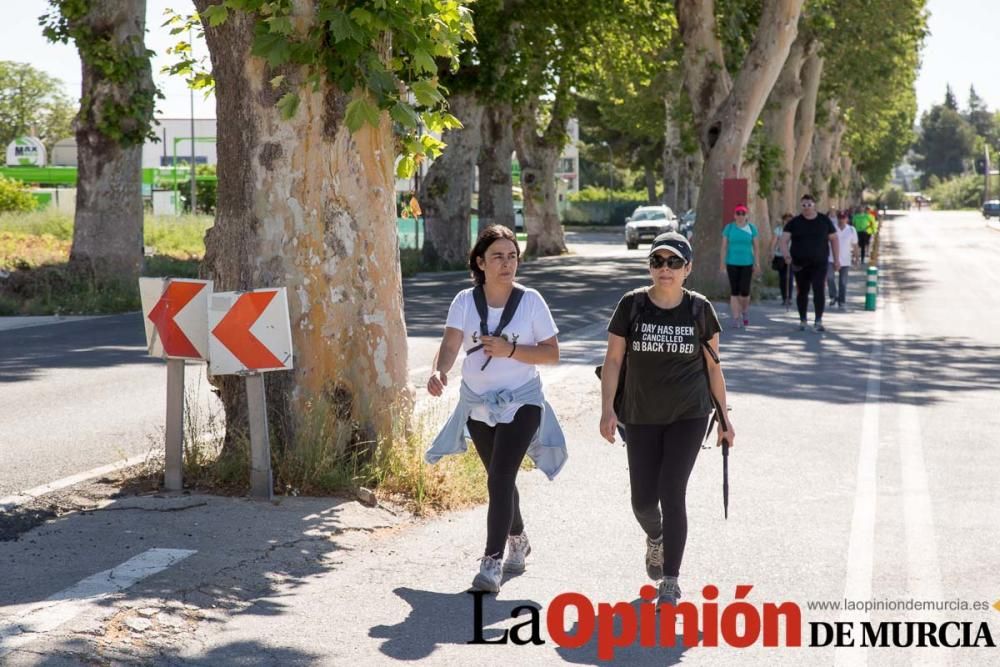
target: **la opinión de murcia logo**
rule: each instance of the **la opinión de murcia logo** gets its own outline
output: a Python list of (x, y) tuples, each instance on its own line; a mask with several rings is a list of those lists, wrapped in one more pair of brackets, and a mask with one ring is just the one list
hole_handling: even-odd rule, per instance
[[(545, 628), (550, 639), (562, 648), (580, 649), (596, 639), (597, 657), (602, 660), (613, 660), (616, 649), (637, 645), (646, 648), (677, 646), (679, 625), (680, 643), (685, 646), (746, 648), (759, 643), (765, 647), (802, 647), (803, 621), (800, 605), (792, 601), (755, 604), (746, 599), (753, 589), (753, 585), (736, 585), (734, 600), (722, 606), (718, 603), (719, 589), (711, 584), (702, 589), (703, 603), (681, 602), (676, 605), (657, 605), (657, 588), (646, 584), (639, 591), (640, 600), (636, 602), (593, 602), (581, 593), (569, 592), (558, 595), (550, 602), (545, 613)], [(809, 621), (809, 647), (965, 647), (996, 648), (987, 622), (950, 621), (942, 623), (925, 621), (837, 622)], [(511, 617), (524, 619), (490, 641), (484, 637), (483, 604), (484, 591), (468, 591), (473, 597), (474, 635), (468, 644), (488, 644), (543, 645), (547, 642), (541, 637), (542, 609), (532, 605), (520, 605), (511, 610)], [(577, 618), (574, 628), (567, 629), (566, 621), (569, 611)]]

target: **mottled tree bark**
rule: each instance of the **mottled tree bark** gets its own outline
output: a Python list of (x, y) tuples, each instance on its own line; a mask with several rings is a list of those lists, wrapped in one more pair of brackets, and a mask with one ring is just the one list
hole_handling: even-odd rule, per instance
[(780, 167), (767, 202), (771, 211), (791, 211), (792, 201), (795, 196), (796, 189), (793, 175), (796, 143), (795, 126), (796, 113), (803, 93), (800, 77), (806, 49), (804, 34), (800, 34), (792, 46), (763, 113), (764, 128), (769, 140), (781, 150)]
[(819, 42), (814, 40), (810, 45), (809, 53), (802, 68), (801, 77), (803, 94), (797, 115), (795, 128), (796, 146), (792, 174), (793, 192), (791, 202), (793, 213), (796, 209), (797, 199), (805, 192), (807, 184), (803, 182), (803, 173), (807, 158), (812, 147), (815, 127), (817, 101), (824, 61), (818, 54)]
[[(317, 90), (302, 84), (302, 70), (283, 67), (284, 82), (277, 90), (268, 82), (279, 73), (250, 53), (255, 20), (235, 10), (220, 27), (204, 27), (216, 82), (219, 166), (216, 223), (207, 233), (204, 272), (218, 291), (280, 286), (288, 287), (295, 371), (267, 375), (268, 418), (278, 454), (307, 440), (319, 439), (332, 449), (351, 445), (368, 447), (392, 437), (397, 427), (405, 426), (408, 410), (406, 331), (402, 315), (402, 296), (394, 195), (394, 143), (389, 117), (383, 113), (379, 127), (365, 126), (352, 135), (343, 119), (350, 95), (324, 82)], [(246, 435), (246, 399), (242, 377), (224, 376), (215, 378), (226, 413), (227, 448)], [(290, 89), (300, 93), (300, 105), (292, 119), (283, 119), (274, 103)], [(313, 23), (315, 7), (309, 2), (298, 2), (294, 18), (297, 29), (306, 30)], [(195, 0), (197, 9), (204, 12), (209, 0)]]
[[(565, 238), (558, 212), (558, 193), (555, 173), (560, 154), (566, 139), (566, 120), (561, 113), (555, 111), (543, 133), (539, 134), (536, 127), (537, 117), (535, 104), (528, 104), (521, 111), (514, 125), (514, 139), (520, 165), (525, 207), (524, 211), (525, 227), (528, 237), (525, 253), (536, 256), (548, 256), (566, 253)], [(557, 109), (560, 102), (558, 95), (555, 104)]]
[(724, 292), (725, 282), (716, 269), (720, 261), (721, 229), (725, 222), (722, 209), (722, 179), (737, 175), (747, 141), (796, 37), (803, 0), (766, 0), (755, 36), (734, 82), (728, 75), (716, 26), (713, 0), (676, 0), (676, 11), (684, 48), (685, 83), (692, 104), (700, 141), (705, 160), (697, 208), (698, 216), (697, 233), (694, 240), (696, 260), (691, 280), (696, 288), (712, 294)]
[[(141, 143), (124, 146), (101, 130), (98, 124), (110, 121), (109, 106), (115, 104), (131, 105), (129, 100), (144, 92), (148, 94), (154, 88), (144, 42), (146, 0), (92, 0), (82, 21), (94, 36), (108, 36), (115, 45), (145, 59), (145, 65), (133, 80), (123, 83), (109, 81), (98, 66), (82, 53), (82, 87), (81, 106), (74, 123), (78, 154), (78, 175), (73, 238), (70, 255), (70, 268), (91, 272), (102, 278), (117, 278), (134, 284), (143, 266), (143, 206), (141, 188)], [(147, 115), (120, 119), (117, 123), (125, 132), (148, 126), (152, 113), (151, 106)]]
[(511, 171), (514, 146), (513, 129), (513, 113), (510, 104), (496, 104), (488, 107), (485, 112), (482, 127), (483, 138), (479, 156), (479, 205), (478, 210), (480, 231), (492, 224), (504, 225), (511, 229), (515, 228)]
[(473, 183), (482, 137), (483, 107), (472, 93), (458, 93), (449, 99), (450, 112), (462, 122), (463, 128), (445, 131), (442, 139), (447, 145), (443, 153), (433, 161), (421, 185), (419, 200), (423, 212), (425, 236), (423, 248), (423, 261), (429, 265), (460, 265), (467, 262), (471, 243), (470, 232)]

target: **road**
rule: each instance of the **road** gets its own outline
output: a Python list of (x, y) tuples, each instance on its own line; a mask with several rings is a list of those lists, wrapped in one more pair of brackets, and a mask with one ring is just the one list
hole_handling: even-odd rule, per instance
[[(16, 575), (0, 582), (0, 634), (27, 613), (39, 632), (22, 635), (9, 663), (61, 665), (86, 657), (160, 664), (376, 665), (416, 661), (428, 665), (601, 663), (593, 637), (578, 648), (557, 647), (544, 624), (555, 596), (572, 590), (596, 601), (635, 603), (644, 578), (641, 534), (630, 513), (624, 452), (597, 436), (598, 387), (591, 368), (603, 352), (601, 324), (616, 296), (642, 266), (593, 256), (524, 267), (524, 282), (545, 281), (544, 292), (551, 302), (567, 297), (556, 318), (566, 332), (563, 364), (543, 371), (547, 394), (566, 431), (572, 459), (555, 483), (534, 472), (519, 476), (523, 512), (533, 548), (526, 574), (507, 580), (499, 597), (483, 607), (488, 639), (523, 620), (509, 617), (520, 604), (541, 608), (541, 645), (472, 645), (474, 608), (464, 590), (476, 569), (486, 520), (483, 506), (422, 521), (337, 500), (290, 498), (273, 507), (214, 497), (123, 499), (102, 510), (74, 515), (40, 527), (18, 542), (0, 542), (0, 566)], [(885, 226), (879, 310), (864, 312), (860, 276), (855, 278), (851, 312), (829, 314), (826, 334), (796, 331), (797, 316), (773, 304), (760, 307), (750, 330), (723, 333), (722, 347), (738, 439), (731, 458), (732, 504), (728, 521), (721, 516), (719, 451), (702, 451), (688, 489), (689, 531), (681, 582), (687, 600), (703, 606), (705, 585), (718, 587), (720, 610), (733, 601), (737, 585), (753, 585), (747, 599), (753, 606), (790, 601), (800, 606), (803, 623), (849, 621), (985, 622), (1000, 641), (1000, 611), (980, 610), (839, 612), (809, 609), (812, 602), (921, 600), (993, 604), (1000, 596), (1000, 482), (1000, 450), (995, 443), (1000, 421), (1000, 299), (996, 292), (1000, 236), (972, 214), (920, 213), (896, 219)], [(748, 648), (619, 648), (615, 665), (964, 665), (996, 663), (997, 649), (836, 648), (768, 649), (758, 643)], [(129, 588), (81, 608), (66, 607), (83, 582), (152, 548), (169, 549), (170, 562)], [(594, 285), (586, 305), (570, 297), (580, 278), (575, 265), (616, 287)], [(427, 314), (422, 334), (430, 341), (441, 320)]]
[[(161, 449), (166, 375), (164, 363), (146, 356), (141, 315), (133, 313), (51, 325), (0, 331), (0, 499), (102, 466)], [(558, 287), (548, 291), (552, 309), (565, 334), (592, 321), (592, 303), (599, 303), (604, 312), (622, 284), (630, 279), (628, 266), (620, 261), (630, 256), (615, 234), (570, 234), (571, 247), (577, 256), (541, 260), (523, 265), (521, 279)], [(465, 279), (459, 274), (425, 274), (403, 281), (412, 380), (421, 386), (429, 372), (447, 310), (457, 284)], [(203, 364), (191, 363), (187, 365), (187, 405), (198, 414), (196, 421), (206, 425), (221, 410), (208, 385)], [(641, 264), (641, 253), (630, 253)]]

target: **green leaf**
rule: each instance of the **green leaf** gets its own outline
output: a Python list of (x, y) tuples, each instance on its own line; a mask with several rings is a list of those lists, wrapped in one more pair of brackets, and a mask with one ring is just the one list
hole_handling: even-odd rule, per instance
[(432, 57), (424, 49), (416, 49), (413, 54), (413, 60), (415, 67), (418, 72), (422, 71), (431, 74), (435, 74), (437, 71), (437, 67)]
[(209, 27), (216, 27), (224, 23), (228, 17), (228, 9), (225, 4), (209, 5), (202, 14), (203, 19), (207, 20)]
[(411, 90), (416, 98), (418, 103), (424, 106), (432, 106), (444, 100), (438, 89), (436, 82), (430, 79), (416, 80), (411, 85)]
[(417, 129), (420, 118), (411, 106), (402, 102), (397, 102), (390, 110), (390, 115), (394, 121), (410, 129)]
[(279, 110), (282, 117), (287, 120), (293, 117), (297, 110), (299, 103), (299, 96), (295, 93), (289, 92), (282, 96), (278, 101), (276, 106)]
[(284, 80), (286, 75), (279, 75), (272, 78), (269, 82), (272, 88), (276, 89), (276, 88), (280, 87)]
[(348, 104), (345, 115), (345, 121), (349, 130), (353, 133), (360, 129), (367, 122), (374, 126), (378, 126), (379, 114), (379, 110), (365, 97), (357, 97)]
[(409, 155), (405, 155), (398, 161), (396, 168), (396, 174), (398, 178), (406, 179), (411, 178), (415, 170), (416, 164), (415, 158)]

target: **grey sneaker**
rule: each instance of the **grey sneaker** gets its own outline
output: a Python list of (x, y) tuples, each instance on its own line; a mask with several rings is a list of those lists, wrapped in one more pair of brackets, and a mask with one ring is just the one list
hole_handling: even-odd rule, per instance
[(814, 325), (814, 328), (816, 332), (824, 332), (827, 330), (824, 326), (821, 321), (816, 321)]
[(665, 577), (659, 586), (659, 590), (658, 605), (668, 604), (673, 605), (677, 604), (682, 594), (676, 577)]
[(807, 327), (807, 323), (805, 320), (801, 320), (799, 326), (799, 331), (805, 331)]
[(502, 571), (510, 573), (522, 573), (525, 569), (525, 562), (526, 556), (530, 554), (531, 548), (526, 533), (518, 535), (512, 535), (508, 536), (507, 549), (507, 557), (503, 562)]
[(498, 593), (500, 589), (500, 584), (502, 576), (502, 569), (500, 560), (491, 556), (485, 556), (481, 559), (480, 571), (475, 577), (472, 584), (472, 588), (476, 590)]
[(657, 540), (653, 540), (647, 537), (646, 542), (645, 564), (648, 577), (653, 580), (658, 580), (662, 578), (663, 554), (663, 542), (661, 537)]

